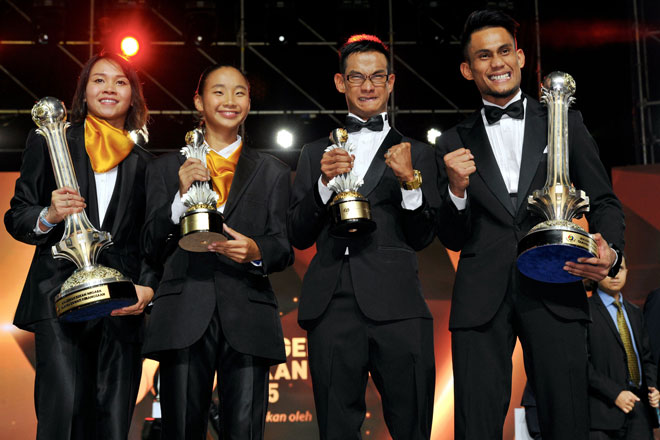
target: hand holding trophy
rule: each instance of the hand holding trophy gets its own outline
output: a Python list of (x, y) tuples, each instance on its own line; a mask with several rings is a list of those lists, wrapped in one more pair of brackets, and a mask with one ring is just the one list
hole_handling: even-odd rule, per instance
[[(56, 314), (62, 321), (71, 322), (85, 321), (108, 315), (114, 310), (137, 303), (136, 291), (132, 281), (113, 268), (102, 266), (96, 262), (102, 250), (113, 244), (110, 233), (94, 229), (84, 210), (65, 217), (65, 231), (62, 240), (52, 247), (53, 258), (69, 260), (78, 267), (73, 274), (65, 281), (55, 299)], [(56, 182), (58, 188), (69, 187), (79, 192), (79, 188), (65, 135), (66, 131), (70, 124), (66, 122), (66, 108), (60, 100), (50, 97), (45, 97), (36, 103), (32, 110), (32, 118), (38, 127), (37, 133), (45, 137), (48, 147)]]
[[(182, 201), (187, 208), (186, 212), (180, 218), (181, 235), (179, 246), (185, 250), (192, 252), (207, 252), (211, 242), (226, 241), (227, 237), (222, 234), (224, 220), (222, 215), (217, 209), (218, 195), (207, 182), (195, 181), (182, 197)], [(206, 157), (210, 149), (204, 140), (203, 129), (198, 128), (187, 133), (185, 138), (187, 145), (180, 150), (187, 159), (194, 158), (200, 160), (206, 167)]]
[(542, 189), (534, 191), (528, 200), (528, 209), (544, 216), (546, 220), (532, 228), (529, 232), (518, 244), (518, 268), (525, 275), (536, 280), (551, 283), (564, 283), (577, 281), (581, 278), (577, 278), (563, 269), (565, 261), (575, 261), (579, 258), (587, 258), (598, 256), (598, 247), (593, 237), (581, 227), (571, 221), (575, 217), (589, 211), (589, 199), (584, 191), (576, 189), (571, 183), (569, 175), (568, 126), (568, 108), (574, 100), (575, 83), (571, 75), (561, 72), (553, 72), (546, 77), (543, 83), (543, 94), (542, 101), (548, 106), (548, 154), (546, 183)]
[[(357, 191), (362, 186), (363, 182), (352, 170), (336, 176), (328, 182), (327, 187), (336, 193), (329, 206), (332, 224), (329, 234), (341, 238), (351, 238), (364, 236), (376, 230), (376, 223), (372, 220), (369, 201)], [(349, 155), (353, 153), (353, 146), (348, 141), (348, 132), (342, 128), (337, 128), (331, 133), (330, 140), (334, 143), (324, 151), (328, 152), (336, 148), (344, 149)]]

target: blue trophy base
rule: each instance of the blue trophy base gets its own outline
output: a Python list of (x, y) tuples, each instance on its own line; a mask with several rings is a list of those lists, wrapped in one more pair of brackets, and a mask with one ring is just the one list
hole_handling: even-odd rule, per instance
[(549, 283), (567, 283), (581, 281), (582, 277), (576, 277), (563, 269), (567, 261), (576, 262), (578, 258), (590, 258), (598, 255), (596, 243), (590, 235), (580, 227), (569, 222), (558, 226), (556, 221), (551, 222), (545, 222), (532, 229), (518, 244), (518, 258), (517, 262), (518, 268), (523, 275), (538, 281)]

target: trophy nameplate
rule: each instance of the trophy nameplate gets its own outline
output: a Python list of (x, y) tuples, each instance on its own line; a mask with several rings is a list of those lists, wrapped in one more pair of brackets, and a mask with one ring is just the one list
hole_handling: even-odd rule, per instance
[[(358, 190), (364, 182), (352, 171), (336, 176), (328, 183), (327, 187), (337, 194), (329, 204), (331, 220), (330, 235), (341, 238), (354, 238), (364, 236), (376, 230), (376, 224), (371, 217), (370, 203), (367, 198), (360, 194)], [(334, 144), (327, 148), (326, 152), (339, 147), (344, 150), (350, 155), (354, 149), (348, 141), (348, 133), (344, 128), (334, 129), (330, 136), (330, 140)]]
[[(218, 194), (214, 191), (209, 183), (195, 181), (181, 199), (187, 208), (186, 212), (180, 218), (181, 237), (178, 244), (182, 249), (193, 252), (208, 252), (208, 247), (212, 242), (226, 241), (227, 237), (223, 233), (224, 220), (222, 215), (217, 209)], [(204, 135), (202, 129), (196, 129), (186, 134), (186, 145), (180, 152), (187, 158), (197, 158), (206, 167), (206, 157), (209, 151), (209, 147), (204, 140)]]
[[(131, 280), (115, 269), (103, 266), (96, 262), (102, 250), (112, 244), (111, 234), (94, 228), (84, 210), (65, 217), (65, 231), (62, 240), (52, 247), (53, 258), (70, 260), (77, 268), (63, 284), (55, 299), (56, 314), (62, 321), (69, 322), (85, 321), (109, 315), (113, 310), (135, 304), (137, 300), (135, 288)], [(60, 100), (50, 97), (44, 97), (32, 109), (32, 118), (38, 127), (37, 133), (45, 137), (48, 147), (56, 182), (58, 189), (67, 186), (80, 192), (72, 162), (65, 133), (70, 124), (66, 122), (66, 108)]]
[(582, 280), (563, 269), (567, 261), (575, 261), (579, 258), (589, 258), (598, 256), (597, 244), (591, 235), (571, 220), (589, 211), (589, 199), (584, 191), (576, 189), (571, 183), (569, 175), (568, 126), (568, 108), (574, 100), (575, 82), (571, 76), (562, 72), (553, 72), (544, 79), (542, 100), (548, 107), (548, 153), (546, 182), (543, 188), (535, 191), (528, 197), (528, 209), (545, 217), (546, 220), (533, 227), (518, 245), (518, 268), (525, 276), (540, 281), (551, 283), (566, 283)]

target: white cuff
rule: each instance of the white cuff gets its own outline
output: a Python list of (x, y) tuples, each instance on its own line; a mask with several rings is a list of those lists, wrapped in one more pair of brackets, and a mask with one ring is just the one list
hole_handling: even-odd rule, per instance
[(322, 177), (319, 177), (318, 183), (317, 183), (319, 194), (323, 203), (327, 204), (331, 197), (333, 193), (333, 191), (323, 184), (322, 179)]
[(421, 188), (410, 190), (406, 190), (401, 187), (402, 199), (401, 205), (403, 209), (414, 211), (422, 206), (423, 200), (423, 196)]
[(186, 207), (181, 200), (181, 198), (178, 190), (177, 190), (172, 203), (171, 208), (171, 219), (174, 224), (179, 224), (180, 218), (186, 211)]
[(467, 189), (463, 198), (460, 198), (454, 195), (448, 187), (448, 190), (450, 198), (456, 207), (459, 211), (465, 210), (467, 205)]

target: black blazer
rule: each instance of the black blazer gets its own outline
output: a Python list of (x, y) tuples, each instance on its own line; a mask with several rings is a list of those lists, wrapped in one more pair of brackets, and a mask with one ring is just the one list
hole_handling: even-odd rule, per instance
[[(628, 389), (628, 370), (625, 349), (616, 325), (598, 294), (594, 293), (589, 302), (592, 312), (592, 322), (588, 327), (589, 371), (589, 384), (590, 390), (589, 401), (590, 407), (591, 429), (602, 430), (615, 430), (620, 428), (625, 424), (626, 414), (613, 404), (620, 392)], [(654, 409), (649, 404), (647, 396), (647, 386), (656, 387), (657, 370), (650, 349), (648, 335), (644, 327), (644, 321), (642, 311), (637, 307), (624, 299), (623, 303), (629, 318), (642, 369), (641, 401), (657, 427), (657, 417)]]
[[(527, 197), (535, 190), (542, 188), (545, 183), (547, 168), (547, 154), (543, 153), (547, 143), (547, 110), (539, 102), (527, 96), (526, 118), (518, 193), (518, 206), (514, 209), (489, 142), (480, 112), (476, 112), (440, 137), (437, 149), (439, 172), (438, 186), (443, 198), (438, 231), (438, 235), (445, 246), (461, 253), (453, 293), (450, 317), (450, 329), (470, 328), (485, 324), (494, 316), (508, 289), (521, 290), (531, 295), (538, 295), (550, 311), (561, 318), (573, 320), (589, 320), (589, 312), (585, 292), (581, 282), (556, 285), (537, 282), (521, 275), (514, 264), (517, 258), (517, 244), (533, 226), (544, 220), (528, 211)], [(590, 199), (590, 212), (586, 214), (591, 233), (600, 232), (607, 241), (622, 249), (624, 240), (624, 216), (620, 202), (614, 194), (607, 174), (599, 158), (597, 145), (584, 126), (580, 112), (570, 110), (568, 119), (569, 159), (570, 177), (576, 188), (584, 190)], [(462, 147), (470, 149), (475, 157), (477, 171), (470, 178), (470, 184), (467, 190), (467, 209), (459, 212), (449, 197), (448, 182), (443, 158), (445, 154)]]
[[(51, 247), (62, 239), (64, 231), (64, 221), (45, 235), (36, 235), (34, 231), (40, 211), (50, 204), (52, 191), (56, 189), (55, 179), (45, 138), (32, 130), (28, 136), (19, 178), (16, 182), (15, 193), (5, 217), (5, 225), (9, 233), (17, 240), (37, 246), (19, 302), (13, 324), (29, 330), (31, 324), (40, 320), (56, 317), (54, 299), (64, 282), (77, 267), (67, 260), (54, 259), (51, 253)], [(142, 256), (139, 236), (145, 213), (145, 196), (144, 179), (146, 166), (153, 156), (138, 145), (119, 165), (117, 179), (112, 197), (102, 225), (99, 224), (98, 208), (94, 175), (84, 144), (84, 124), (75, 124), (67, 130), (66, 136), (81, 195), (87, 203), (86, 212), (92, 224), (98, 229), (111, 232), (113, 244), (101, 252), (98, 262), (118, 270), (135, 283), (155, 288), (157, 284), (157, 275)], [(125, 340), (140, 339), (140, 332), (135, 331), (143, 320), (141, 316), (131, 317), (109, 317), (116, 327), (126, 327), (121, 332)]]
[[(352, 279), (356, 297), (363, 313), (372, 320), (387, 320), (419, 317), (432, 318), (423, 296), (419, 279), (416, 252), (429, 245), (435, 237), (435, 208), (440, 203), (435, 182), (437, 171), (430, 146), (402, 136), (398, 131), (392, 128), (379, 148), (365, 176), (363, 185), (358, 191), (370, 200), (372, 219), (377, 223), (377, 229), (365, 238), (350, 240), (334, 238), (329, 235), (330, 218), (327, 208), (321, 201), (316, 184), (320, 176), (320, 160), (329, 142), (326, 138), (305, 145), (302, 150), (293, 187), (289, 215), (289, 234), (292, 244), (299, 249), (305, 249), (316, 243), (317, 252), (310, 264), (303, 281), (298, 317), (299, 321), (311, 320), (320, 316), (328, 305), (337, 282), (346, 247), (348, 246)], [(423, 205), (414, 212), (401, 208), (402, 196), (398, 179), (384, 161), (384, 155), (388, 148), (401, 142), (410, 142), (413, 167), (421, 172), (423, 181), (422, 189), (424, 197)]]
[(157, 358), (160, 351), (186, 348), (199, 339), (208, 326), (216, 306), (219, 313), (223, 332), (230, 346), (239, 352), (269, 359), (277, 363), (285, 360), (283, 336), (276, 299), (266, 274), (284, 270), (293, 260), (293, 253), (286, 234), (286, 209), (289, 196), (290, 170), (286, 165), (269, 155), (261, 153), (244, 146), (240, 156), (223, 215), (228, 226), (253, 239), (261, 250), (263, 266), (259, 268), (250, 263), (239, 264), (219, 254), (187, 252), (177, 246), (181, 228), (171, 222), (171, 204), (179, 187), (178, 170), (186, 158), (179, 153), (166, 155), (153, 161), (147, 169), (147, 216), (143, 237), (145, 248), (152, 261), (165, 260), (162, 278), (154, 299), (154, 303), (147, 327), (147, 336), (142, 350), (147, 356)]

